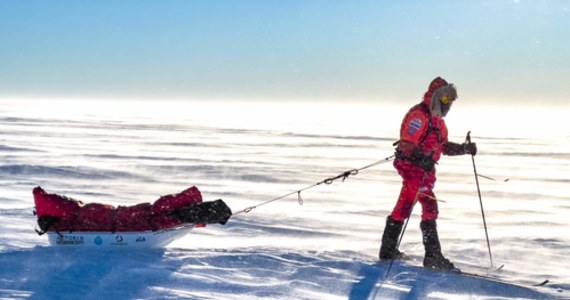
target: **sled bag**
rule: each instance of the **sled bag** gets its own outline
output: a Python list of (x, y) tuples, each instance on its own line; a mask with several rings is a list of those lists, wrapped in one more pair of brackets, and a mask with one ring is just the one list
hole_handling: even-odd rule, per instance
[(83, 202), (67, 197), (54, 194), (48, 194), (40, 187), (33, 188), (33, 194), (35, 205), (35, 209), (40, 225), (39, 223), (41, 229), (46, 231), (50, 229), (58, 231), (64, 231), (71, 230), (77, 213), (83, 204)]
[(161, 197), (152, 204), (152, 216), (150, 223), (153, 229), (157, 229), (170, 228), (182, 225), (184, 222), (172, 215), (175, 210), (194, 205), (202, 202), (202, 196), (199, 190), (194, 186), (193, 186), (177, 194), (166, 195)]
[(184, 223), (201, 224), (209, 224), (218, 223), (223, 225), (228, 221), (232, 214), (231, 210), (222, 199), (214, 201), (209, 201), (176, 210), (171, 214)]
[(141, 203), (133, 206), (118, 206), (115, 211), (115, 231), (126, 231), (124, 232), (133, 231), (141, 231), (152, 230), (152, 226), (150, 224), (152, 204), (148, 203)]
[(98, 203), (89, 203), (82, 207), (77, 214), (75, 222), (73, 226), (73, 230), (78, 231), (114, 231), (113, 224), (113, 218), (115, 207), (111, 205), (104, 204)]

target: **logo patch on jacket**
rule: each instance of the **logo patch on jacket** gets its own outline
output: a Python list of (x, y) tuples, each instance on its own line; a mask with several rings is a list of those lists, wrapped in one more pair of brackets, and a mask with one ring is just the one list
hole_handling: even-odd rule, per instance
[(419, 130), (421, 129), (422, 125), (422, 120), (420, 119), (415, 119), (411, 121), (410, 121), (409, 125), (410, 127), (409, 132), (410, 134), (414, 134)]

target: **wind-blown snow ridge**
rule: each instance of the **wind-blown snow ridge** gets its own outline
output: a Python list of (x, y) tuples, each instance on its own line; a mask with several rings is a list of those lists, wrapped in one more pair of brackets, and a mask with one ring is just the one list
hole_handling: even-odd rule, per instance
[[(96, 252), (45, 247), (36, 247), (31, 249), (5, 252), (0, 256), (0, 264), (12, 267), (5, 271), (0, 292), (0, 298), (12, 298), (28, 293), (32, 299), (44, 299), (59, 295), (57, 299), (98, 299), (113, 298), (130, 299), (139, 298), (162, 299), (174, 297), (193, 299), (256, 299), (260, 298), (281, 299), (333, 299), (337, 298), (362, 299), (452, 299), (471, 297), (494, 299), (547, 299), (545, 295), (527, 288), (453, 274), (410, 267), (403, 263), (395, 262), (386, 279), (387, 263), (379, 264), (350, 251), (325, 252), (309, 251), (290, 251), (272, 248), (226, 250), (222, 249), (194, 250), (172, 248), (165, 251), (152, 250), (129, 252), (120, 251)], [(63, 292), (61, 286), (67, 287)]]

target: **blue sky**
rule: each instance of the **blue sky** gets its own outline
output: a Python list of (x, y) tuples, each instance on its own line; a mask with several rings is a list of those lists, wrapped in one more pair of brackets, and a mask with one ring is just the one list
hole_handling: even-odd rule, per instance
[(433, 77), (440, 75), (457, 85), (460, 97), (472, 102), (545, 103), (567, 103), (570, 93), (570, 1), (412, 1), (336, 1), (332, 0), (186, 1), (143, 0), (129, 1), (32, 1), (0, 0), (0, 98), (39, 98), (164, 99), (275, 100), (405, 101), (419, 99)]

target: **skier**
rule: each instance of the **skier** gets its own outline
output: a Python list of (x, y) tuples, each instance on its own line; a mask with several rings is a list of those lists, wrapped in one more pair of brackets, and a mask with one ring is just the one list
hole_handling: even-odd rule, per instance
[(442, 253), (437, 231), (436, 222), (438, 215), (438, 206), (433, 190), (436, 178), (435, 164), (439, 161), (441, 154), (453, 156), (455, 155), (476, 154), (477, 148), (475, 143), (467, 143), (459, 144), (448, 141), (448, 134), (444, 119), (457, 97), (456, 87), (440, 77), (436, 77), (431, 83), (421, 102), (410, 109), (403, 120), (400, 131), (400, 138), (396, 151), (394, 165), (403, 180), (403, 185), (399, 197), (391, 215), (387, 217), (379, 257), (383, 261), (402, 258), (403, 254), (397, 248), (404, 221), (409, 218), (416, 200), (422, 205), (422, 220), (420, 226), (422, 232), (425, 255), (423, 263), (424, 267), (450, 270), (455, 268), (452, 262), (445, 258)]

